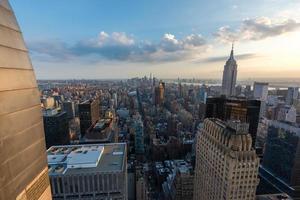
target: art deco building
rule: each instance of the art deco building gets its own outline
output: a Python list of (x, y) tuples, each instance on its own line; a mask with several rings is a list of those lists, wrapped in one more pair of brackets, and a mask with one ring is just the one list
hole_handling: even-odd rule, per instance
[(226, 124), (222, 121), (214, 118), (209, 118), (204, 121), (204, 125), (197, 137), (196, 154), (196, 161), (194, 185), (194, 200), (254, 200), (255, 198), (256, 188), (259, 182), (258, 177), (259, 158), (257, 156), (254, 149), (252, 147), (252, 140), (250, 134), (247, 133), (248, 129), (246, 124), (233, 121)]
[(226, 96), (234, 96), (235, 94), (235, 88), (237, 76), (237, 64), (235, 59), (234, 58), (233, 45), (232, 47), (231, 54), (224, 67), (222, 83), (222, 94)]
[(24, 43), (21, 32), (11, 7), (7, 0), (0, 0), (0, 200), (46, 200), (51, 199), (51, 194), (48, 173), (43, 125), (39, 94), (35, 77), (27, 49)]

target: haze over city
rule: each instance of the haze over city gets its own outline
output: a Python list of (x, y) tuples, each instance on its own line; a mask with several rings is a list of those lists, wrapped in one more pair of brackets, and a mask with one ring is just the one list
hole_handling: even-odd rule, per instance
[(132, 0), (128, 1), (94, 0), (80, 0), (72, 1), (62, 0), (54, 2), (47, 0), (42, 1), (32, 0), (12, 0), (11, 3), (23, 32), (28, 49), (29, 48), (34, 68), (38, 79), (80, 79), (127, 78), (152, 74), (162, 78), (204, 78), (221, 79), (224, 63), (229, 55), (233, 40), (235, 47), (235, 57), (238, 62), (238, 80), (262, 78), (300, 78), (300, 73), (300, 28), (300, 2), (295, 0), (265, 0), (243, 1), (233, 0), (209, 1), (183, 1), (165, 0), (142, 1)]
[(224, 0), (210, 1), (198, 0), (74, 0), (44, 1), (30, 0), (0, 0), (0, 200), (300, 200), (300, 37), (300, 0), (254, 0), (250, 1)]

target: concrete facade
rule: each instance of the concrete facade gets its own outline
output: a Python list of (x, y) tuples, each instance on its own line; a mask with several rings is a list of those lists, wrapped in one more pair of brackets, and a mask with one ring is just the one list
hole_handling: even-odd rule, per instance
[(250, 134), (248, 134), (246, 125), (232, 121), (229, 125), (220, 120), (211, 118), (205, 120), (203, 128), (197, 137), (196, 154), (196, 161), (194, 185), (194, 200), (222, 200), (254, 200), (255, 198), (256, 188), (259, 182), (258, 175), (259, 159), (252, 147), (252, 140)]

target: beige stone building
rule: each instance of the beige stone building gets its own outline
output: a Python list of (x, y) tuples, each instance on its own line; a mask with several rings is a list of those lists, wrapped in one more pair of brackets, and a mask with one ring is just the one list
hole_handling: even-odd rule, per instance
[(247, 133), (248, 128), (248, 124), (241, 123), (236, 121), (226, 123), (218, 119), (205, 119), (203, 128), (197, 137), (196, 154), (196, 161), (194, 185), (194, 200), (254, 200), (255, 198), (256, 188), (259, 182), (258, 175), (259, 160), (252, 146), (252, 140), (250, 134)]

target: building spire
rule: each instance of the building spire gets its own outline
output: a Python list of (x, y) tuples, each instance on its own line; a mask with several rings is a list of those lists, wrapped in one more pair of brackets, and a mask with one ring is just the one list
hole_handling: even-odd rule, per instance
[(234, 40), (232, 43), (232, 47), (230, 57), (230, 59), (233, 59), (234, 57)]

